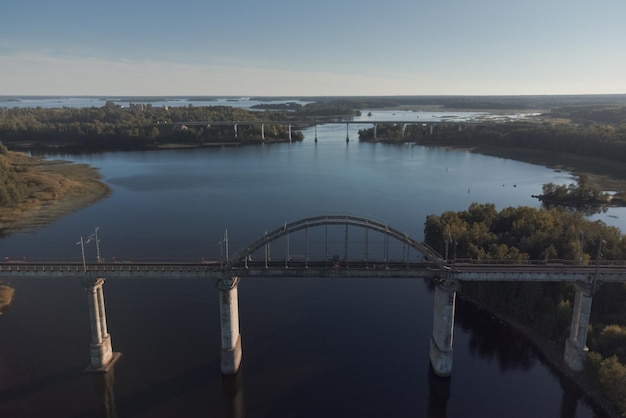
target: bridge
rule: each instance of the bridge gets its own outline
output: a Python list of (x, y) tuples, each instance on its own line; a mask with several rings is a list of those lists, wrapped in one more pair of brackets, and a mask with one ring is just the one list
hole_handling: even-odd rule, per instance
[[(383, 124), (397, 124), (403, 126), (402, 133), (404, 136), (404, 128), (408, 125), (421, 125), (429, 127), (429, 133), (432, 135), (435, 126), (440, 126), (451, 125), (458, 126), (459, 131), (466, 125), (479, 126), (491, 126), (496, 122), (474, 121), (454, 121), (445, 118), (439, 121), (420, 121), (419, 119), (409, 120), (355, 120), (339, 118), (333, 119), (292, 120), (260, 121), (256, 120), (228, 121), (198, 121), (174, 122), (170, 124), (174, 129), (191, 126), (200, 126), (204, 127), (221, 126), (229, 126), (233, 127), (233, 138), (238, 138), (239, 130), (239, 126), (260, 126), (261, 130), (261, 138), (265, 141), (265, 127), (272, 125), (288, 126), (288, 137), (291, 142), (292, 138), (292, 128), (296, 126), (297, 128), (314, 126), (315, 130), (315, 143), (318, 139), (318, 126), (332, 124), (346, 124), (346, 141), (349, 141), (349, 125), (374, 125), (374, 138), (377, 138), (377, 126)], [(510, 124), (505, 122), (497, 122), (500, 126)]]
[[(447, 260), (427, 245), (382, 222), (350, 215), (329, 215), (308, 218), (285, 224), (263, 235), (229, 257), (228, 239), (225, 234), (226, 254), (217, 260), (179, 261), (103, 260), (99, 257), (96, 263), (87, 263), (84, 257), (82, 261), (47, 261), (5, 260), (0, 263), (0, 278), (80, 278), (87, 289), (92, 336), (90, 370), (105, 372), (120, 355), (113, 352), (107, 327), (103, 291), (104, 279), (215, 279), (220, 301), (222, 374), (236, 374), (242, 359), (237, 290), (241, 278), (267, 277), (382, 278), (430, 279), (435, 283), (432, 336), (430, 343), (430, 360), (434, 372), (443, 377), (452, 373), (454, 316), (457, 284), (461, 282), (490, 281), (573, 282), (576, 290), (569, 338), (565, 342), (564, 360), (572, 370), (582, 371), (586, 352), (586, 341), (592, 298), (597, 285), (602, 282), (626, 282), (626, 261), (597, 261), (587, 266), (566, 260), (513, 261), (509, 260)], [(271, 245), (279, 248), (279, 257), (272, 256)]]

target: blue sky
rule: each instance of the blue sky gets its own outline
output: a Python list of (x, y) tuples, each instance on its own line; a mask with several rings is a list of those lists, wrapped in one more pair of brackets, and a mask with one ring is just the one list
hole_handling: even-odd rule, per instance
[(19, 0), (0, 3), (0, 95), (265, 95), (315, 96), (320, 95), (571, 94), (626, 93), (626, 1), (622, 0), (499, 0), (434, 0), (427, 2), (412, 0), (319, 0), (302, 2), (291, 0), (176, 0), (106, 0)]

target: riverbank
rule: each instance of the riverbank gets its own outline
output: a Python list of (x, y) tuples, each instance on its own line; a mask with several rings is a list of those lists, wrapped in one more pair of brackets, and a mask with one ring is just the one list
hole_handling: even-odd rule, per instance
[(64, 161), (43, 159), (38, 157), (32, 157), (16, 152), (9, 152), (9, 158), (12, 166), (19, 168), (20, 179), (27, 185), (26, 197), (14, 208), (0, 208), (0, 236), (5, 236), (26, 229), (38, 228), (52, 223), (64, 216), (94, 203), (108, 196), (111, 192), (110, 188), (100, 181), (101, 177), (96, 168), (81, 164), (75, 164)]
[(586, 377), (584, 372), (574, 372), (567, 366), (564, 360), (564, 351), (565, 341), (560, 344), (542, 336), (528, 326), (503, 313), (490, 310), (485, 308), (478, 302), (461, 294), (459, 297), (466, 302), (474, 306), (475, 308), (488, 313), (498, 320), (512, 328), (520, 334), (535, 348), (543, 362), (551, 368), (554, 372), (578, 387), (584, 396), (597, 407), (603, 410), (607, 416), (616, 417), (620, 416), (616, 410), (606, 403), (606, 402)]

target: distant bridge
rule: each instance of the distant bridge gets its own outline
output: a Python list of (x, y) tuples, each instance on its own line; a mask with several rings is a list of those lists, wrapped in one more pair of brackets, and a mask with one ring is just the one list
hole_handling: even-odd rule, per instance
[[(573, 370), (582, 371), (585, 355), (585, 345), (592, 297), (598, 282), (626, 282), (626, 261), (596, 262), (590, 265), (581, 265), (565, 260), (546, 260), (521, 262), (508, 260), (446, 260), (429, 246), (386, 224), (366, 218), (346, 215), (328, 215), (308, 218), (285, 224), (263, 235), (230, 258), (226, 243), (226, 256), (221, 259), (190, 262), (123, 260), (93, 263), (69, 261), (39, 262), (3, 260), (0, 264), (0, 278), (40, 277), (45, 278), (82, 278), (89, 294), (92, 335), (92, 369), (105, 370), (116, 357), (112, 351), (107, 330), (102, 288), (105, 278), (180, 279), (216, 279), (220, 295), (222, 342), (222, 373), (231, 374), (238, 372), (241, 358), (237, 288), (241, 277), (324, 277), (433, 279), (436, 284), (430, 358), (434, 371), (441, 376), (449, 376), (452, 369), (452, 347), (456, 290), (456, 283), (466, 281), (514, 281), (575, 282), (576, 291), (570, 336), (565, 345), (565, 361)], [(271, 244), (278, 245), (284, 252), (278, 258), (270, 252)], [(299, 241), (300, 255), (294, 256), (290, 251), (295, 240)], [(339, 243), (344, 255), (330, 254)], [(397, 246), (390, 252), (390, 240), (400, 244), (401, 252)], [(355, 240), (354, 229), (360, 231)]]
[(238, 126), (261, 126), (261, 138), (265, 140), (265, 126), (279, 125), (288, 127), (288, 134), (289, 140), (292, 140), (292, 128), (296, 126), (297, 128), (314, 126), (315, 130), (315, 142), (318, 138), (318, 125), (337, 124), (346, 125), (346, 140), (349, 140), (349, 125), (374, 125), (374, 138), (377, 138), (377, 127), (381, 124), (388, 124), (403, 125), (402, 133), (404, 134), (404, 128), (408, 125), (418, 125), (429, 126), (429, 133), (432, 134), (435, 126), (446, 126), (450, 125), (457, 126), (459, 130), (468, 125), (477, 126), (490, 126), (497, 124), (500, 126), (514, 124), (510, 122), (478, 121), (473, 120), (467, 121), (459, 121), (452, 119), (443, 118), (439, 121), (426, 121), (417, 119), (407, 120), (355, 120), (336, 118), (334, 119), (307, 120), (278, 120), (274, 121), (270, 120), (264, 121), (255, 120), (229, 121), (187, 121), (173, 122), (169, 124), (176, 129), (191, 126), (201, 126), (205, 127), (220, 126), (232, 126), (234, 138), (237, 138), (239, 133)]

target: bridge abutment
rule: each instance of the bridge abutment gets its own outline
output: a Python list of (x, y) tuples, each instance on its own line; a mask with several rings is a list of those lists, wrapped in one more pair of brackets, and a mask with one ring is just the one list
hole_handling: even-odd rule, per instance
[(121, 354), (112, 352), (111, 337), (108, 332), (103, 292), (104, 278), (97, 278), (95, 281), (91, 280), (87, 280), (85, 287), (88, 297), (91, 333), (90, 358), (90, 364), (86, 371), (101, 372), (106, 372), (111, 365), (118, 359)]
[(435, 374), (442, 377), (447, 377), (451, 375), (453, 359), (453, 334), (455, 310), (456, 286), (454, 280), (446, 279), (440, 279), (435, 287), (433, 315), (433, 330), (430, 345), (430, 357), (431, 365)]
[(579, 372), (583, 371), (586, 357), (588, 350), (586, 346), (586, 341), (590, 316), (594, 287), (594, 283), (576, 282), (575, 285), (576, 291), (571, 322), (570, 335), (565, 344), (564, 360), (568, 367), (574, 371)]
[(236, 374), (240, 367), (242, 356), (242, 348), (239, 327), (238, 296), (238, 292), (237, 288), (239, 281), (239, 277), (228, 277), (219, 279), (216, 285), (219, 290), (220, 304), (221, 344), (221, 368), (222, 374), (229, 375)]

